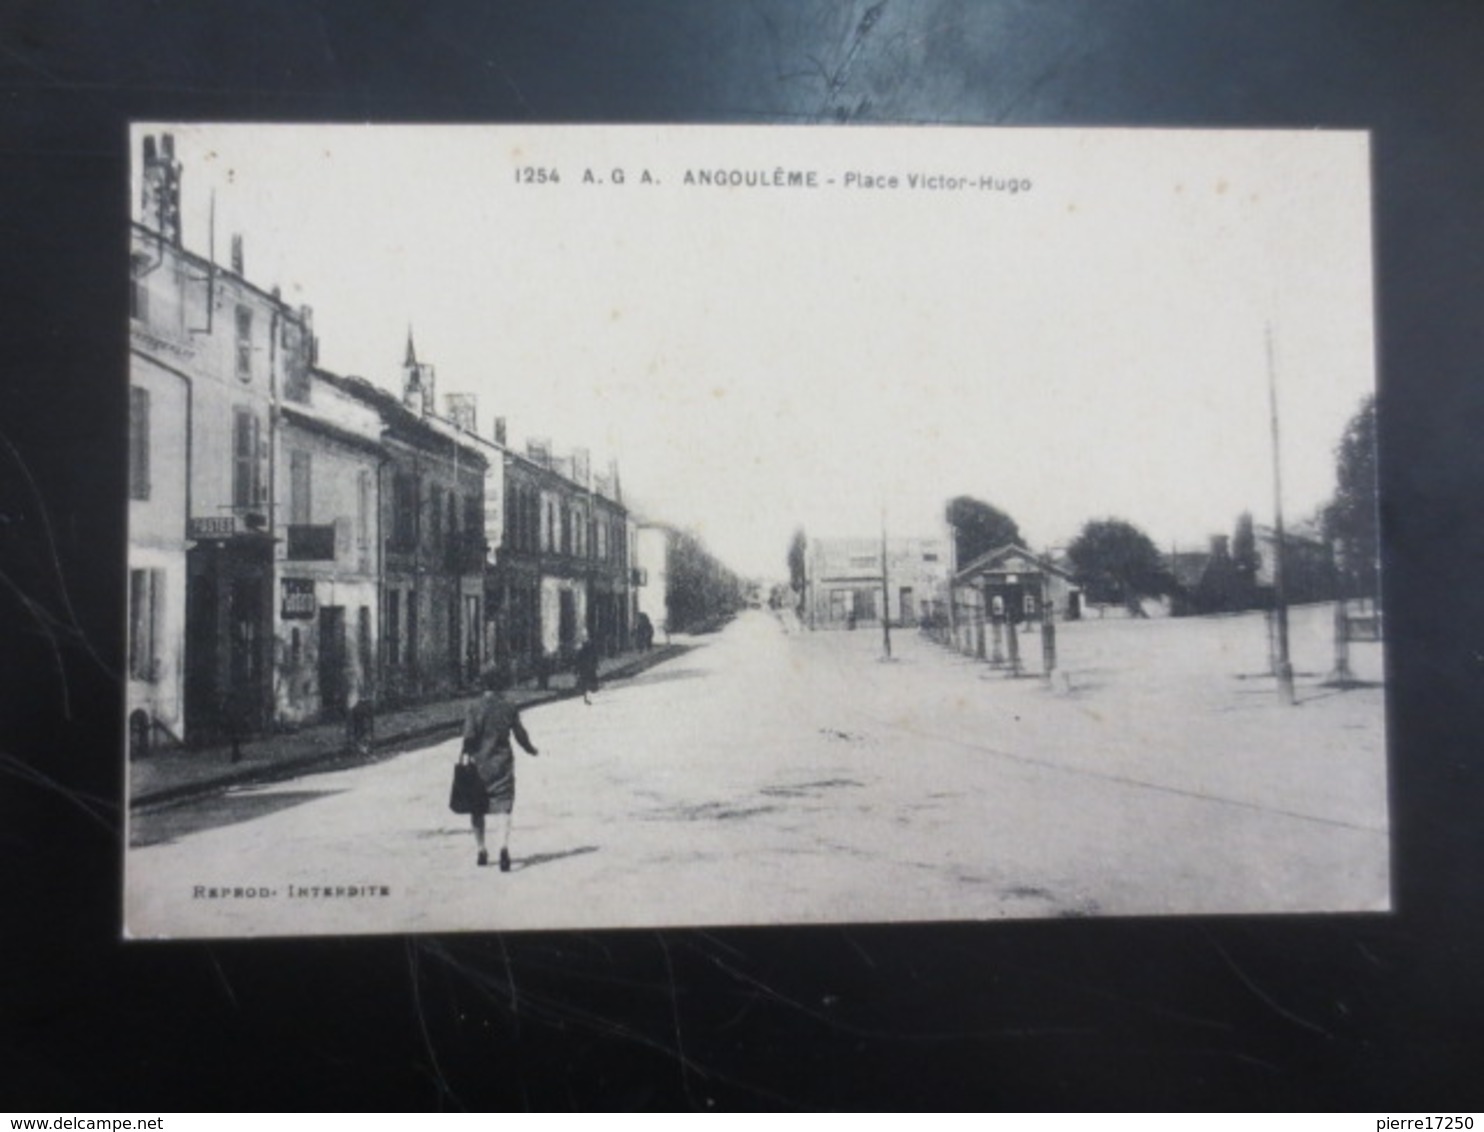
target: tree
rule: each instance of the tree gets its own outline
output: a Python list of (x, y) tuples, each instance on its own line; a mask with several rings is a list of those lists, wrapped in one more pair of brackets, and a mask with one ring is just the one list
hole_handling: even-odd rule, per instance
[(1158, 550), (1148, 536), (1127, 521), (1113, 518), (1088, 522), (1067, 550), (1077, 578), (1093, 601), (1121, 599), (1134, 616), (1144, 616), (1140, 598), (1169, 592), (1170, 580)]
[(667, 575), (666, 610), (668, 627), (671, 631), (702, 632), (717, 629), (744, 604), (744, 586), (742, 580), (713, 556), (698, 536), (686, 531), (673, 531), (669, 536), (666, 559)]
[(793, 594), (793, 609), (802, 616), (806, 600), (807, 574), (807, 538), (803, 528), (797, 528), (793, 535), (788, 549), (787, 560), (789, 570), (790, 584)]
[(946, 521), (954, 531), (956, 563), (962, 566), (988, 551), (1013, 543), (1019, 544), (1022, 540), (1018, 525), (1009, 515), (990, 504), (969, 496), (958, 496), (948, 502), (945, 511)]
[(1378, 595), (1379, 521), (1377, 503), (1377, 462), (1376, 403), (1373, 395), (1367, 397), (1349, 423), (1336, 449), (1337, 490), (1333, 499), (1323, 512), (1324, 536), (1335, 545), (1348, 592), (1357, 595)]
[(1232, 596), (1234, 609), (1252, 609), (1257, 603), (1257, 576), (1262, 564), (1262, 558), (1257, 546), (1251, 512), (1242, 512), (1237, 519), (1232, 540), (1232, 558), (1237, 590)]

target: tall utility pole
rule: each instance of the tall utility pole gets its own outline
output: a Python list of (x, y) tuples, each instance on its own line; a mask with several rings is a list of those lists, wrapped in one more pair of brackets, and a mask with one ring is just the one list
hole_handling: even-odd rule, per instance
[(1268, 369), (1274, 493), (1274, 529), (1275, 533), (1274, 568), (1275, 618), (1277, 653), (1275, 670), (1280, 698), (1291, 704), (1295, 702), (1293, 676), (1289, 647), (1288, 616), (1285, 588), (1285, 538), (1282, 507), (1280, 436), (1272, 330), (1270, 323), (1265, 329), (1265, 343)]
[(881, 511), (881, 563), (882, 585), (882, 621), (884, 656), (888, 661), (892, 657), (890, 631), (889, 586), (888, 580), (886, 510), (883, 504)]

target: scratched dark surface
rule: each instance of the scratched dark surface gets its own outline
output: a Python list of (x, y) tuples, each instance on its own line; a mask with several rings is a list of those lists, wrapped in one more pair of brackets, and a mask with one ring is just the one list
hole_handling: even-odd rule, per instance
[[(1484, 331), (1484, 9), (1469, 3), (1256, 2), (590, 3), (125, 3), (21, 2), (0, 9), (0, 172), (5, 360), (0, 380), (0, 886), (0, 1104), (45, 1111), (331, 1108), (852, 1108), (856, 1107), (1385, 1109), (1442, 1112), (1481, 1107), (1484, 1015), (1479, 697), (1484, 641), (1479, 635)], [(123, 526), (126, 122), (129, 118), (242, 120), (1060, 124), (1345, 127), (1374, 130), (1384, 509), (1391, 638), (1396, 916), (1192, 919), (127, 946), (118, 943)]]

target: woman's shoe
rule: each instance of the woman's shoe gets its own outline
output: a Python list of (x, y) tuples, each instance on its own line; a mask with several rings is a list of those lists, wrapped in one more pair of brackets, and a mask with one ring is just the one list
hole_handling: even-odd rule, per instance
[(501, 872), (506, 873), (510, 871), (511, 864), (508, 852), (505, 848), (501, 848), (499, 856), (499, 868)]
[(480, 848), (477, 858), (477, 865), (482, 868), (488, 864), (488, 855), (486, 850)]

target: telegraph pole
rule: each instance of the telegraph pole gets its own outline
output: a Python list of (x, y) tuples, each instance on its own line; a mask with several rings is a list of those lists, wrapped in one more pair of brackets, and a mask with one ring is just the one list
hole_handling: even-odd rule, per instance
[(884, 658), (890, 660), (892, 656), (890, 632), (888, 566), (887, 557), (886, 509), (884, 503), (881, 509), (881, 563), (882, 585), (882, 621)]
[(1280, 436), (1272, 330), (1270, 323), (1265, 329), (1265, 343), (1268, 369), (1274, 493), (1274, 526), (1275, 534), (1274, 567), (1275, 621), (1277, 653), (1275, 670), (1280, 698), (1291, 704), (1295, 703), (1293, 675), (1289, 649), (1288, 614), (1285, 589), (1285, 538), (1282, 507)]

